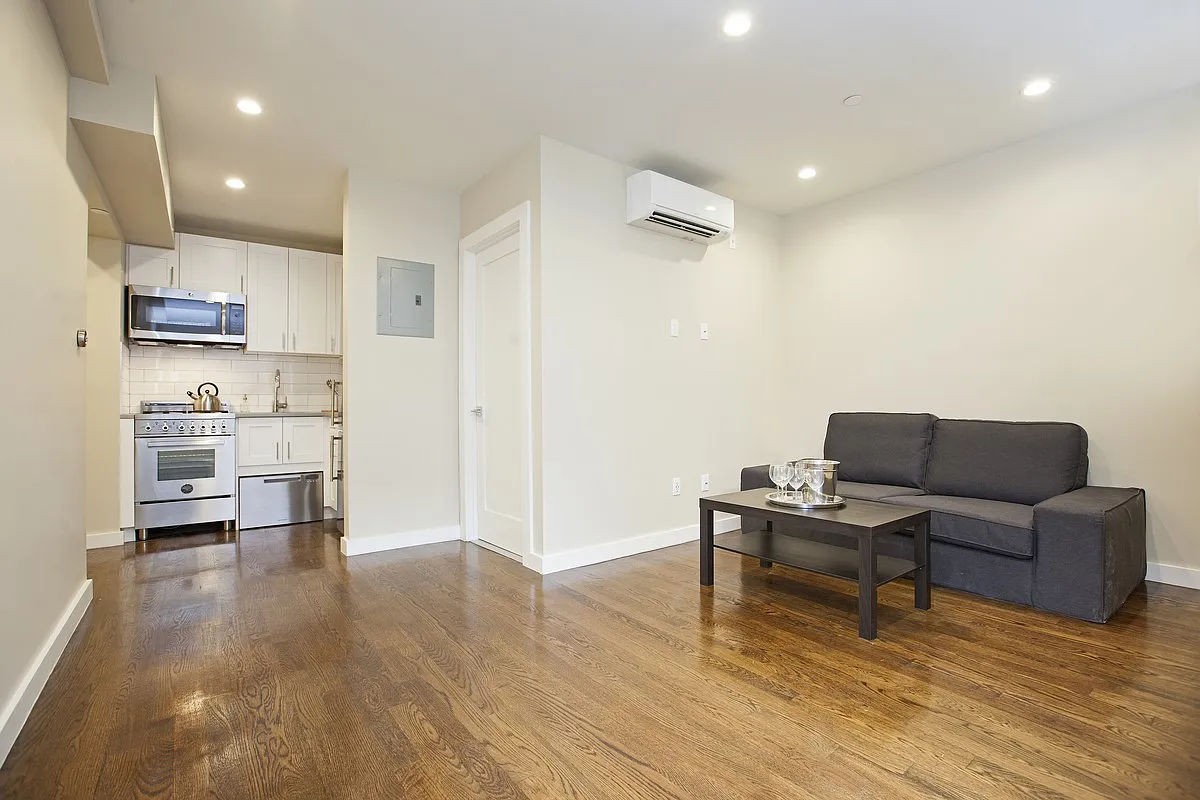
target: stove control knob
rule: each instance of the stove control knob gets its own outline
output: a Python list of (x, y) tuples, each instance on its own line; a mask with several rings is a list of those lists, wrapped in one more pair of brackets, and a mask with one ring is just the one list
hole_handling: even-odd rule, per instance
[(144, 427), (145, 432), (149, 432), (152, 430), (152, 426), (150, 423), (146, 423)]
[(168, 423), (164, 422), (163, 424), (162, 422), (162, 430), (165, 432), (169, 430), (169, 426)]
[(178, 424), (178, 430), (179, 432), (183, 432), (185, 430), (185, 426), (182, 422)]
[(197, 429), (196, 423), (192, 423), (189, 428), (191, 432), (195, 432)]

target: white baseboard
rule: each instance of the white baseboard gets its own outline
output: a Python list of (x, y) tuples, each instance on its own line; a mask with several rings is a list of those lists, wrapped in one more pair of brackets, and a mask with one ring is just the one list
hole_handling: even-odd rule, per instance
[(340, 548), (343, 555), (350, 556), (360, 555), (421, 545), (456, 540), (460, 539), (460, 527), (456, 525), (442, 527), (408, 531), (364, 537), (342, 536)]
[(125, 544), (125, 536), (124, 531), (120, 530), (98, 533), (89, 533), (86, 537), (86, 549), (92, 549), (103, 548), (121, 545)]
[(1200, 569), (1152, 562), (1147, 565), (1147, 571), (1146, 580), (1188, 588), (1200, 589)]
[[(545, 554), (530, 554), (524, 561), (525, 566), (542, 574), (548, 574), (589, 565), (698, 540), (699, 536), (699, 523), (679, 528), (645, 534), (618, 540), (557, 553)], [(714, 520), (714, 531), (719, 534), (738, 529), (740, 525), (740, 517), (719, 513)]]
[(92, 599), (93, 591), (92, 579), (87, 579), (81, 585), (76, 594), (68, 604), (39, 651), (34, 657), (12, 696), (8, 700), (0, 713), (0, 765), (5, 760), (44, 686)]

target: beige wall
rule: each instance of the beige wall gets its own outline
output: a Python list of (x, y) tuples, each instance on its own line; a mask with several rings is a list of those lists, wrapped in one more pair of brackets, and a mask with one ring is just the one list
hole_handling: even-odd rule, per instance
[(84, 353), (85, 367), (85, 529), (88, 534), (114, 533), (120, 530), (119, 486), (119, 417), (121, 413), (123, 260), (123, 243), (109, 239), (89, 237), (87, 241), (86, 314), (89, 343)]
[(75, 346), (75, 331), (85, 323), (84, 293), (86, 261), (87, 207), (73, 169), (85, 166), (86, 157), (67, 119), (67, 74), (45, 8), (39, 0), (8, 0), (0, 5), (0, 221), (0, 237), (5, 243), (3, 267), (0, 271), (0, 296), (5, 297), (5, 330), (10, 339), (1, 351), (0, 371), (5, 377), (3, 414), (8, 421), (0, 477), (0, 503), (10, 518), (0, 531), (0, 687), (0, 760), (5, 756), (36, 692), (21, 691), (36, 664), (63, 617), (85, 589), (83, 355)]
[[(458, 533), (458, 284), (459, 195), (414, 187), (379, 178), (374, 170), (351, 169), (347, 181), (344, 215), (344, 353), (346, 508), (345, 532), (349, 541), (391, 536), (389, 547)], [(435, 264), (435, 335), (434, 339), (376, 335), (376, 258), (381, 256)]]
[[(1091, 124), (1047, 135), (906, 179), (794, 217), (787, 223), (784, 278), (775, 312), (785, 346), (790, 446), (798, 454), (820, 453), (826, 415), (833, 410), (929, 411), (945, 417), (1066, 420), (1081, 423), (1090, 434), (1091, 483), (1147, 488), (1151, 561), (1200, 568), (1200, 535), (1194, 514), (1200, 464), (1195, 455), (1200, 438), (1200, 209), (1200, 90), (1193, 89)], [(818, 372), (810, 359), (826, 356)]]
[[(710, 473), (712, 494), (737, 489), (741, 466), (763, 461), (768, 433), (763, 379), (771, 370), (765, 313), (779, 260), (780, 219), (744, 205), (737, 207), (737, 250), (724, 243), (708, 247), (626, 225), (626, 178), (636, 170), (549, 139), (541, 140), (541, 228), (540, 291), (544, 555), (554, 562), (557, 555), (587, 548), (595, 552), (622, 539), (641, 537), (656, 544), (696, 536), (699, 475)], [(682, 477), (683, 494), (671, 496), (671, 478)], [(699, 323), (710, 323), (711, 340), (699, 341)], [(680, 337), (669, 337), (670, 319), (680, 320)]]

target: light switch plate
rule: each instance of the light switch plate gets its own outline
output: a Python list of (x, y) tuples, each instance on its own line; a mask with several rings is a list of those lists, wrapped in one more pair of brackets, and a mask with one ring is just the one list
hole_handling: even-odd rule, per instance
[(679, 320), (677, 319), (671, 319), (669, 325), (670, 337), (678, 337), (680, 329)]
[(709, 474), (702, 474), (700, 477), (700, 488), (701, 492), (708, 492), (710, 489), (710, 478)]
[(672, 496), (678, 496), (681, 494), (682, 490), (681, 478), (677, 477), (672, 479)]
[(709, 327), (708, 323), (700, 323), (700, 340), (707, 340), (710, 338), (709, 331)]

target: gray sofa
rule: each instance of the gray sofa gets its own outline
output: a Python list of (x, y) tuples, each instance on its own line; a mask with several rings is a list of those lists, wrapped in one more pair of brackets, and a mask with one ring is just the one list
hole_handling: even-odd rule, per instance
[[(1080, 426), (1068, 423), (939, 419), (930, 414), (836, 413), (829, 418), (823, 457), (839, 461), (839, 496), (929, 509), (933, 583), (1095, 622), (1108, 621), (1146, 574), (1146, 503), (1143, 489), (1087, 486), (1088, 436)], [(912, 537), (896, 533), (880, 543), (880, 553), (912, 557)], [(742, 470), (742, 489), (770, 487), (767, 465)], [(761, 530), (762, 521), (743, 518), (743, 530)], [(822, 536), (828, 542), (853, 546), (853, 542)]]

